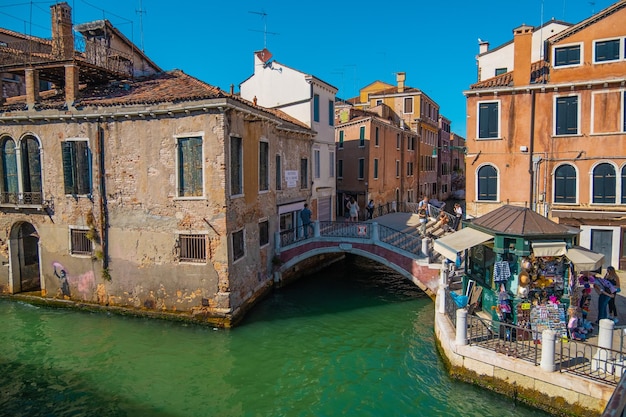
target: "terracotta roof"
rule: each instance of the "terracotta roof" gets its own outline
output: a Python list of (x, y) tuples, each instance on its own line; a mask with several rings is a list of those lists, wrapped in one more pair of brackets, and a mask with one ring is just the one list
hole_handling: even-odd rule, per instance
[(472, 221), (472, 226), (477, 226), (487, 232), (520, 236), (568, 236), (572, 234), (571, 228), (558, 224), (535, 212), (528, 208), (513, 206), (509, 205), (505, 205)]
[(393, 87), (381, 90), (378, 90), (369, 94), (371, 96), (387, 95), (392, 94), (417, 93), (421, 93), (422, 91), (416, 88), (410, 87), (405, 87), (403, 92), (399, 92), (397, 86), (393, 86)]
[[(118, 106), (157, 104), (177, 103), (189, 101), (222, 98), (234, 100), (275, 116), (294, 125), (293, 129), (311, 131), (307, 125), (279, 110), (260, 107), (238, 96), (227, 93), (217, 87), (203, 82), (179, 70), (174, 70), (139, 79), (131, 80), (112, 81), (106, 84), (98, 84), (83, 86), (80, 91), (80, 96), (73, 105), (78, 108), (85, 106), (111, 107)], [(41, 93), (37, 109), (64, 109), (65, 103), (65, 98), (63, 90), (50, 90)], [(0, 107), (0, 113), (10, 111), (20, 111), (25, 110), (26, 100), (25, 96), (6, 98), (6, 103)]]
[[(470, 89), (478, 89), (500, 87), (513, 87), (513, 77), (514, 71), (510, 71), (508, 72), (474, 84), (470, 86)], [(544, 60), (538, 61), (531, 64), (531, 76), (528, 84), (534, 84), (547, 83), (549, 80), (550, 64)]]
[(24, 34), (7, 29), (3, 28), (0, 28), (0, 33), (17, 38), (25, 40), (31, 40), (44, 44), (52, 45), (52, 40), (33, 36)]

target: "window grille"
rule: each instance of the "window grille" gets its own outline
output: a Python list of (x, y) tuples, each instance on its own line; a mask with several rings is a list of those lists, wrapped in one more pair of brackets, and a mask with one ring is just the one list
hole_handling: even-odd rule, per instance
[(200, 234), (189, 234), (187, 235), (179, 235), (179, 260), (182, 262), (190, 262), (201, 263), (206, 262), (206, 235)]
[(88, 230), (74, 229), (70, 229), (71, 238), (71, 242), (70, 253), (73, 255), (92, 255), (92, 243), (87, 236)]

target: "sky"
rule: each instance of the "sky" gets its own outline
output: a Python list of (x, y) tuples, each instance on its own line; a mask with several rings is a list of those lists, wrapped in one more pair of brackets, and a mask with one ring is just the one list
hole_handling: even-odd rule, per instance
[[(449, 0), (445, 1), (399, 0), (389, 3), (364, 0), (358, 2), (330, 0), (302, 1), (292, 0), (65, 0), (72, 8), (74, 24), (106, 18), (146, 53), (163, 70), (179, 69), (207, 83), (229, 92), (231, 84), (238, 93), (240, 83), (253, 74), (253, 53), (266, 47), (277, 62), (316, 77), (338, 88), (338, 98), (357, 97), (359, 89), (377, 80), (396, 85), (396, 72), (406, 72), (406, 86), (420, 89), (440, 105), (440, 114), (451, 120), (453, 132), (466, 137), (466, 116), (464, 91), (477, 81), (478, 38), (488, 41), (491, 49), (511, 40), (513, 29), (523, 24), (538, 26), (552, 18), (570, 23), (577, 23), (613, 4), (617, 0)], [(50, 39), (50, 7), (56, 0), (0, 0), (0, 27)]]

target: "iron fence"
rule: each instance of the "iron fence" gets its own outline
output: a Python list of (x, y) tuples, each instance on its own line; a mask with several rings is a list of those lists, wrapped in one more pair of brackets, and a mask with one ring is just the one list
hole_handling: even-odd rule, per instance
[(458, 308), (454, 300), (450, 294), (452, 292), (448, 289), (446, 289), (445, 294), (445, 313), (452, 323), (455, 329), (457, 324), (456, 316), (456, 312)]
[(586, 342), (571, 340), (562, 340), (560, 344), (560, 349), (557, 349), (555, 361), (556, 369), (561, 372), (565, 372), (574, 374), (613, 385), (617, 385), (623, 374), (626, 369), (625, 361), (626, 357), (623, 352), (616, 350), (597, 346)]
[(537, 341), (537, 334), (530, 329), (496, 321), (468, 315), (468, 337), (470, 345), (478, 345), (483, 348), (517, 358), (525, 360), (538, 366), (541, 356), (541, 349), (540, 345)]
[(372, 227), (371, 223), (363, 222), (319, 222), (320, 230), (320, 236), (325, 237), (341, 237), (363, 239), (371, 239), (372, 235)]

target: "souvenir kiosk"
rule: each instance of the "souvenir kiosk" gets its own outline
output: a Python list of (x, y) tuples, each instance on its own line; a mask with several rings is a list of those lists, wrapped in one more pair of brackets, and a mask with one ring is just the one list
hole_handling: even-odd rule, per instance
[[(506, 205), (465, 224), (465, 228), (436, 242), (435, 247), (450, 260), (454, 253), (465, 260), (463, 290), (468, 297), (471, 312), (502, 322), (510, 323), (533, 331), (525, 332), (527, 337), (540, 338), (544, 329), (556, 330), (558, 336), (567, 336), (568, 309), (572, 287), (573, 263), (567, 258), (567, 253), (579, 231), (556, 223), (527, 208)], [(462, 244), (454, 241), (454, 236), (461, 232), (474, 237)]]

